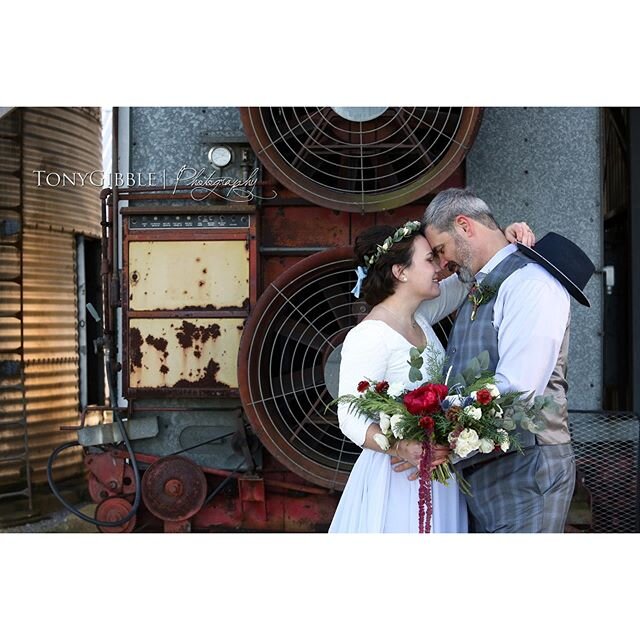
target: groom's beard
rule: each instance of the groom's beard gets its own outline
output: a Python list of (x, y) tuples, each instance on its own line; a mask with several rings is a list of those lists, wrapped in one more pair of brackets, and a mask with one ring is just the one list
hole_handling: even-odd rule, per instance
[(461, 237), (455, 236), (454, 239), (458, 261), (456, 271), (459, 279), (464, 283), (473, 283), (475, 280), (475, 271), (472, 266), (473, 263), (472, 252), (468, 242)]

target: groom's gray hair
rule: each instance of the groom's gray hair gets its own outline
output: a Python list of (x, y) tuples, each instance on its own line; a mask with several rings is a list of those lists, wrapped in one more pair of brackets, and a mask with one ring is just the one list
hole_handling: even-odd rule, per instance
[(459, 215), (464, 215), (475, 220), (492, 229), (500, 229), (487, 204), (468, 189), (451, 188), (438, 193), (428, 206), (423, 217), (423, 227), (433, 226), (438, 232), (453, 231), (455, 218)]

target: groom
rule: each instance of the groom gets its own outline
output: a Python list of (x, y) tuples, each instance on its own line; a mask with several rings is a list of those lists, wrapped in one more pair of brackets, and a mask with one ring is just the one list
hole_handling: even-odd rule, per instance
[[(562, 409), (545, 415), (546, 429), (537, 435), (523, 431), (518, 433), (525, 455), (510, 451), (500, 456), (478, 454), (469, 460), (462, 473), (471, 486), (472, 497), (467, 497), (472, 532), (563, 532), (574, 488), (575, 465), (568, 427), (566, 391), (566, 370), (569, 336), (570, 297), (567, 289), (546, 268), (524, 253), (516, 246), (508, 243), (485, 202), (466, 189), (449, 189), (437, 194), (423, 215), (427, 238), (441, 266), (457, 271), (460, 280), (477, 284), (482, 302), (475, 307), (469, 299), (461, 307), (448, 343), (447, 358), (453, 374), (461, 371), (471, 358), (486, 350), (490, 355), (490, 369), (496, 372), (496, 383), (501, 392), (515, 391), (551, 394)], [(573, 246), (568, 240), (549, 233)]]

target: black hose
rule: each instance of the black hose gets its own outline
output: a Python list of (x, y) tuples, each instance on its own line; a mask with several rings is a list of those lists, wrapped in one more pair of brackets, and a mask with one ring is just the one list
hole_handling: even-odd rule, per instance
[(141, 488), (140, 475), (135, 455), (123, 422), (119, 414), (117, 402), (114, 389), (113, 374), (110, 361), (107, 357), (106, 362), (108, 387), (113, 414), (119, 426), (129, 455), (135, 478), (135, 497), (131, 510), (124, 517), (112, 522), (101, 521), (86, 515), (66, 502), (60, 494), (55, 485), (52, 472), (53, 464), (57, 457), (63, 450), (76, 446), (81, 446), (80, 443), (66, 443), (56, 448), (49, 458), (47, 465), (47, 479), (52, 492), (65, 508), (81, 519), (98, 527), (118, 527), (129, 521), (135, 514), (139, 507), (141, 496)]

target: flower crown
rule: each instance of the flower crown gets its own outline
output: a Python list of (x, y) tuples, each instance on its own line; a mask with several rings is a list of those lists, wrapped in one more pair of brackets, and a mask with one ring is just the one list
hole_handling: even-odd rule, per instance
[(420, 228), (421, 224), (419, 221), (408, 221), (401, 227), (397, 229), (393, 235), (386, 238), (382, 245), (378, 245), (375, 253), (364, 257), (364, 262), (367, 267), (371, 267), (384, 253), (388, 252), (393, 244), (405, 238), (415, 232)]

